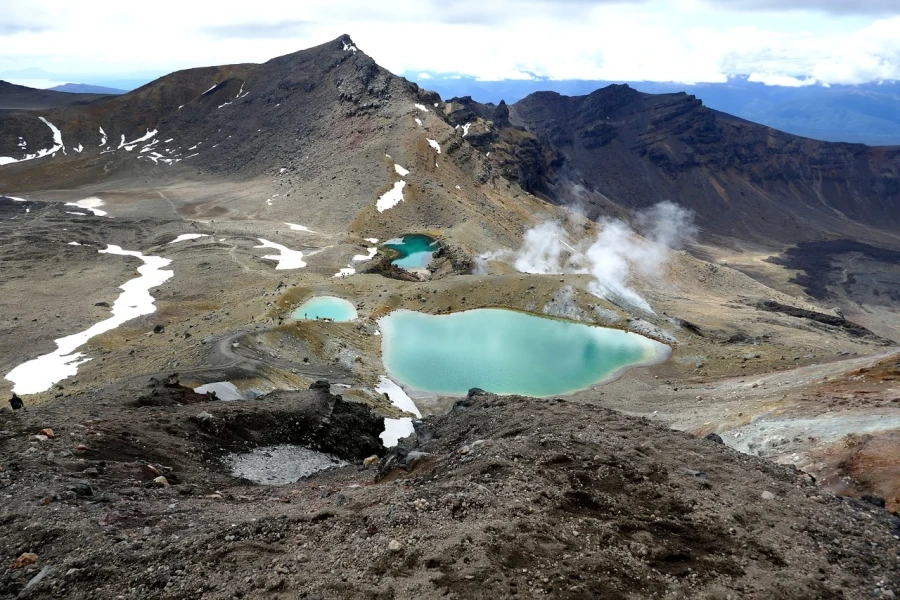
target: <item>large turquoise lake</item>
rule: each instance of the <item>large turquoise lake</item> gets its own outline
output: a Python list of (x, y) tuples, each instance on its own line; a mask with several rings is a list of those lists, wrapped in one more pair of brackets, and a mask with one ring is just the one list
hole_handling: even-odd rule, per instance
[(399, 253), (399, 257), (390, 262), (395, 265), (405, 269), (422, 269), (428, 266), (432, 259), (434, 254), (440, 247), (439, 243), (431, 237), (419, 234), (412, 234), (395, 239), (389, 240), (382, 245), (395, 250)]
[(383, 362), (391, 378), (414, 390), (451, 395), (463, 395), (473, 386), (498, 394), (518, 394), (543, 397), (574, 392), (615, 377), (629, 367), (651, 364), (665, 360), (672, 352), (668, 346), (637, 334), (503, 309), (476, 309), (448, 315), (430, 315), (407, 310), (397, 310), (380, 320)]

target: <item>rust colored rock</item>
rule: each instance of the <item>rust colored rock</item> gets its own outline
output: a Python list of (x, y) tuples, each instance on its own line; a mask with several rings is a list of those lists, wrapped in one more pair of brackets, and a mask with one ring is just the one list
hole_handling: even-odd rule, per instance
[(21, 568), (35, 564), (38, 560), (38, 555), (34, 553), (27, 552), (22, 554), (15, 560), (13, 564), (13, 568)]

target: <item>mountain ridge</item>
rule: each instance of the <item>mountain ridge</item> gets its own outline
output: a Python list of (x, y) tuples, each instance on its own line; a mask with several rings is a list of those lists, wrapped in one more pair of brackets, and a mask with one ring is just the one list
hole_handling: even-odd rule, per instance
[(55, 86), (47, 89), (54, 91), (58, 91), (70, 93), (83, 93), (109, 95), (118, 95), (126, 93), (128, 91), (120, 89), (96, 85), (80, 83), (67, 83)]
[[(61, 108), (46, 117), (57, 122), (70, 146), (83, 144), (83, 153), (66, 153), (65, 161), (89, 162), (106, 173), (122, 168), (122, 160), (134, 157), (156, 167), (191, 160), (203, 173), (256, 178), (276, 168), (277, 163), (327, 142), (333, 153), (356, 151), (371, 132), (393, 135), (384, 125), (412, 109), (396, 104), (402, 96), (453, 128), (464, 128), (461, 135), (441, 134), (443, 141), (454, 140), (444, 153), (456, 160), (459, 149), (469, 145), (483, 153), (476, 181), (500, 175), (553, 203), (580, 205), (593, 220), (607, 214), (626, 214), (664, 199), (676, 200), (696, 212), (706, 234), (764, 243), (814, 240), (824, 236), (867, 237), (871, 228), (887, 244), (900, 228), (900, 147), (872, 148), (857, 144), (818, 142), (780, 132), (705, 107), (695, 96), (684, 94), (649, 95), (625, 85), (611, 85), (584, 96), (570, 97), (551, 92), (537, 92), (512, 105), (483, 105), (468, 99), (441, 100), (439, 96), (383, 69), (344, 35), (333, 41), (261, 63), (198, 68), (172, 73), (124, 95), (98, 100), (86, 107)], [(51, 128), (25, 114), (7, 116), (0, 124), (0, 156), (15, 157), (23, 134), (32, 149), (53, 144)], [(3, 166), (12, 179), (26, 185), (57, 157)], [(313, 160), (323, 170), (335, 162), (321, 155)]]
[(571, 96), (584, 95), (608, 85), (625, 83), (644, 93), (659, 94), (685, 92), (702, 99), (705, 106), (789, 133), (822, 141), (864, 143), (870, 146), (900, 144), (900, 82), (892, 81), (852, 85), (807, 85), (799, 87), (782, 87), (751, 81), (748, 76), (731, 76), (727, 82), (690, 84), (671, 82), (583, 80), (517, 80), (481, 81), (466, 77), (448, 78), (436, 75), (423, 79), (409, 73), (411, 79), (438, 91), (444, 98), (470, 96), (483, 103), (498, 103), (501, 99), (513, 103), (536, 91), (550, 90)]
[(23, 86), (0, 80), (0, 116), (24, 111), (41, 110), (50, 110), (72, 105), (85, 105), (105, 97), (105, 94), (75, 94), (63, 91), (44, 90)]

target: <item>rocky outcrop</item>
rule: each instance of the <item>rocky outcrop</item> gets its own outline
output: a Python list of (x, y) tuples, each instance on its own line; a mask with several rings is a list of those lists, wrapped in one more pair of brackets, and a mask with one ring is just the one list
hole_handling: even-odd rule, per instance
[[(63, 408), (48, 402), (10, 416), (0, 412), (0, 425), (10, 433), (0, 444), (0, 484), (6, 494), (0, 528), (0, 554), (9, 558), (0, 585), (0, 598), (58, 597), (64, 585), (65, 597), (115, 599), (127, 588), (140, 598), (198, 597), (382, 598), (403, 597), (506, 598), (525, 590), (550, 598), (721, 598), (746, 596), (799, 599), (893, 597), (900, 589), (896, 565), (900, 519), (881, 506), (881, 498), (839, 498), (796, 469), (739, 453), (712, 439), (703, 439), (610, 411), (595, 402), (496, 396), (474, 389), (447, 414), (416, 421), (414, 434), (379, 459), (347, 445), (370, 437), (370, 418), (325, 392), (322, 385), (314, 391), (278, 392), (262, 400), (160, 410), (125, 408), (121, 401), (108, 406), (102, 419), (87, 418), (99, 398), (87, 395)], [(284, 485), (262, 487), (230, 475), (210, 449), (242, 437), (257, 441), (303, 439), (302, 429), (322, 431), (326, 422), (334, 429), (336, 451), (344, 449), (351, 464)], [(38, 425), (53, 424), (58, 437), (34, 443)]]

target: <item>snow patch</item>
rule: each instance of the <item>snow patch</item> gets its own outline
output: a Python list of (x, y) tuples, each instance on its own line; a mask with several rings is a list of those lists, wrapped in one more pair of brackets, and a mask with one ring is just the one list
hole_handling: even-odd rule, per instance
[(280, 251), (280, 255), (267, 255), (262, 257), (263, 259), (272, 260), (277, 262), (276, 270), (286, 270), (306, 267), (306, 262), (303, 261), (303, 253), (300, 251), (292, 250), (282, 245), (271, 242), (262, 238), (258, 238), (261, 243), (261, 246), (254, 246), (254, 248), (272, 248)]
[(182, 234), (178, 236), (172, 241), (168, 243), (169, 245), (184, 241), (202, 238), (203, 237), (208, 237), (208, 234), (188, 233), (190, 234)]
[(356, 273), (355, 269), (351, 267), (347, 267), (345, 268), (341, 268), (338, 273), (333, 276), (335, 278), (339, 278), (348, 276), (352, 275)]
[[(70, 206), (88, 210), (96, 216), (108, 216), (107, 212), (99, 209), (99, 207), (104, 205), (104, 201), (102, 199), (95, 197), (91, 197), (72, 203), (65, 203), (65, 206)], [(75, 215), (79, 213), (71, 213)]]
[(131, 151), (138, 144), (142, 142), (151, 139), (159, 132), (155, 129), (151, 131), (148, 129), (146, 133), (142, 136), (132, 141), (127, 142), (124, 134), (121, 135), (120, 144), (117, 149), (125, 148), (127, 151)]
[(386, 376), (380, 376), (379, 380), (379, 384), (375, 387), (375, 391), (380, 394), (388, 394), (391, 404), (400, 409), (413, 414), (417, 417), (422, 417), (421, 413), (412, 400), (401, 387)]
[(380, 434), (384, 447), (389, 448), (397, 445), (398, 441), (409, 436), (414, 433), (414, 429), (411, 418), (402, 418), (398, 419), (392, 418), (384, 418), (385, 430)]
[[(401, 387), (385, 376), (381, 376), (375, 390), (378, 394), (386, 394), (392, 405), (405, 411), (414, 414), (417, 418), (421, 418), (421, 413), (411, 399)], [(414, 432), (411, 418), (390, 419), (385, 417), (385, 430), (379, 435), (385, 447), (396, 446), (398, 440), (406, 437)]]
[(430, 112), (428, 108), (421, 104), (417, 104), (419, 103), (413, 105), (417, 109), (427, 113), (428, 112)]
[(42, 116), (38, 118), (49, 127), (53, 133), (54, 145), (48, 149), (40, 149), (37, 153), (27, 154), (23, 159), (17, 159), (10, 157), (0, 157), (0, 166), (13, 163), (26, 161), (44, 157), (44, 156), (53, 155), (62, 149), (63, 154), (66, 154), (60, 130)]
[(202, 385), (198, 387), (194, 388), (195, 393), (204, 394), (211, 392), (215, 392), (218, 399), (224, 401), (244, 400), (244, 399), (238, 388), (233, 383), (226, 381), (214, 382)]
[(377, 252), (377, 248), (372, 247), (367, 249), (367, 254), (365, 255), (360, 254), (355, 256), (350, 260), (353, 262), (358, 262), (367, 261), (371, 259), (375, 256)]
[(466, 137), (469, 131), (470, 125), (471, 127), (471, 123), (467, 123), (462, 126), (463, 132), (463, 137)]
[(302, 231), (306, 232), (315, 233), (314, 231), (307, 227), (302, 225), (285, 222), (284, 224), (288, 225), (291, 230), (296, 231)]
[(73, 149), (78, 153), (82, 153), (83, 151), (83, 147), (81, 143), (80, 143)]
[(174, 275), (174, 271), (162, 269), (172, 261), (156, 256), (145, 256), (141, 252), (124, 250), (117, 245), (108, 245), (101, 253), (137, 257), (144, 263), (137, 269), (140, 276), (121, 285), (122, 292), (113, 304), (111, 317), (94, 325), (85, 331), (55, 340), (57, 347), (56, 351), (26, 362), (13, 369), (4, 377), (14, 383), (13, 392), (21, 394), (35, 394), (49, 390), (56, 383), (68, 377), (76, 375), (78, 366), (89, 360), (84, 354), (75, 351), (96, 336), (116, 328), (128, 321), (155, 312), (156, 308), (150, 290), (162, 284)]
[(426, 138), (430, 146), (435, 149), (438, 154), (442, 153), (441, 152), (441, 147), (439, 143), (435, 140), (434, 139)]
[(394, 183), (392, 189), (387, 192), (378, 199), (376, 203), (376, 208), (378, 212), (382, 212), (395, 206), (403, 200), (403, 193), (402, 191), (406, 184), (406, 181), (399, 181)]
[(401, 166), (397, 164), (394, 164), (394, 166), (396, 173), (403, 177), (407, 176), (409, 173), (409, 171)]

